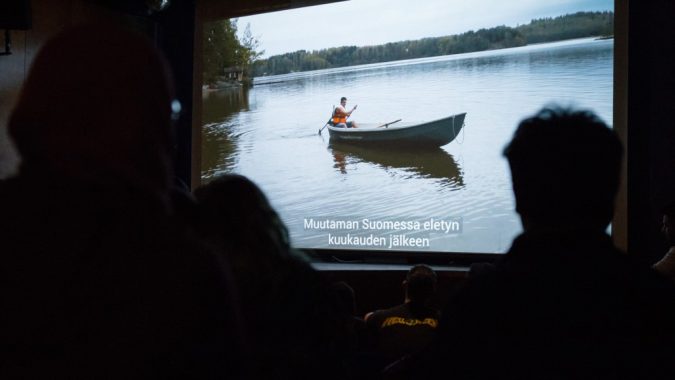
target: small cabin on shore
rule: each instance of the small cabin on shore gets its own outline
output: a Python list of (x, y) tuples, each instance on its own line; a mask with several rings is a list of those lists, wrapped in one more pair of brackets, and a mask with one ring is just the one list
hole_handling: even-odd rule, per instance
[(233, 66), (235, 67), (227, 67), (223, 69), (223, 79), (231, 81), (235, 81), (242, 82), (243, 80), (244, 69), (238, 66)]

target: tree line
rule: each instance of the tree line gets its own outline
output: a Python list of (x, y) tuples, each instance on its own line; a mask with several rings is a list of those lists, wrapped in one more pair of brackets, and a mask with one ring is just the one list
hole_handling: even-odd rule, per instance
[(310, 51), (303, 50), (272, 56), (266, 59), (254, 60), (249, 68), (251, 77), (284, 74), (292, 72), (305, 71), (408, 59), (455, 54), (522, 46), (529, 44), (596, 36), (612, 36), (614, 28), (614, 13), (609, 11), (603, 12), (579, 12), (551, 18), (534, 19), (530, 23), (516, 27), (498, 26), (493, 28), (468, 31), (462, 34), (396, 42), (373, 46), (346, 46)]
[(206, 84), (212, 84), (218, 81), (218, 79), (224, 75), (226, 69), (230, 68), (244, 73), (245, 79), (250, 74), (252, 65), (256, 59), (262, 55), (265, 51), (258, 51), (259, 43), (258, 39), (253, 36), (250, 28), (250, 24), (247, 25), (242, 36), (237, 37), (238, 25), (238, 19), (226, 19), (204, 24), (203, 33), (203, 82)]

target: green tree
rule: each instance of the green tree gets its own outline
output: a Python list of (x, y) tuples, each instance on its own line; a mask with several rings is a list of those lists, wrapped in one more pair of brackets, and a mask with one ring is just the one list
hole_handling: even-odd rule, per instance
[(250, 23), (247, 26), (240, 40), (237, 36), (238, 27), (236, 19), (227, 19), (204, 24), (203, 45), (203, 82), (206, 84), (214, 84), (223, 73), (225, 68), (234, 67), (241, 68), (247, 77), (253, 64), (265, 51), (258, 51), (260, 43), (258, 39), (254, 37), (250, 29)]
[(236, 20), (232, 21), (227, 19), (208, 23), (205, 23), (203, 37), (203, 82), (207, 84), (212, 84), (216, 82), (219, 76), (223, 75), (223, 68), (236, 65), (238, 52), (241, 47), (236, 35), (237, 29)]
[(257, 37), (254, 37), (250, 28), (250, 23), (248, 23), (242, 36), (240, 43), (238, 58), (238, 64), (243, 70), (246, 77), (249, 77), (251, 73), (253, 63), (264, 54), (264, 50), (259, 50), (260, 42)]

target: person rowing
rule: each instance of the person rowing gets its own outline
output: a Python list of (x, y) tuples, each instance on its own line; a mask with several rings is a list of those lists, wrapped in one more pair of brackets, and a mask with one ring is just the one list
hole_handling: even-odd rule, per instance
[(347, 118), (350, 117), (353, 112), (357, 107), (357, 105), (354, 106), (351, 111), (346, 111), (347, 97), (342, 97), (340, 101), (340, 105), (336, 107), (333, 113), (332, 122), (334, 127), (343, 128), (357, 128), (357, 125), (355, 121), (347, 121)]

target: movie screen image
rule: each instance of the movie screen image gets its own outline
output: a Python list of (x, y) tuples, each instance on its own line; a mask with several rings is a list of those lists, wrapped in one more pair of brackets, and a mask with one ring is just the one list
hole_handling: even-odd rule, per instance
[(504, 2), (489, 0), (462, 1), (426, 0), (413, 3), (397, 0), (357, 0), (209, 22), (205, 25), (202, 103), (202, 183), (229, 172), (245, 175), (261, 187), (289, 229), (293, 245), (298, 248), (424, 252), (504, 253), (522, 229), (515, 207), (508, 165), (502, 154), (519, 121), (551, 103), (592, 110), (611, 126), (613, 117), (614, 1), (588, 1)]

